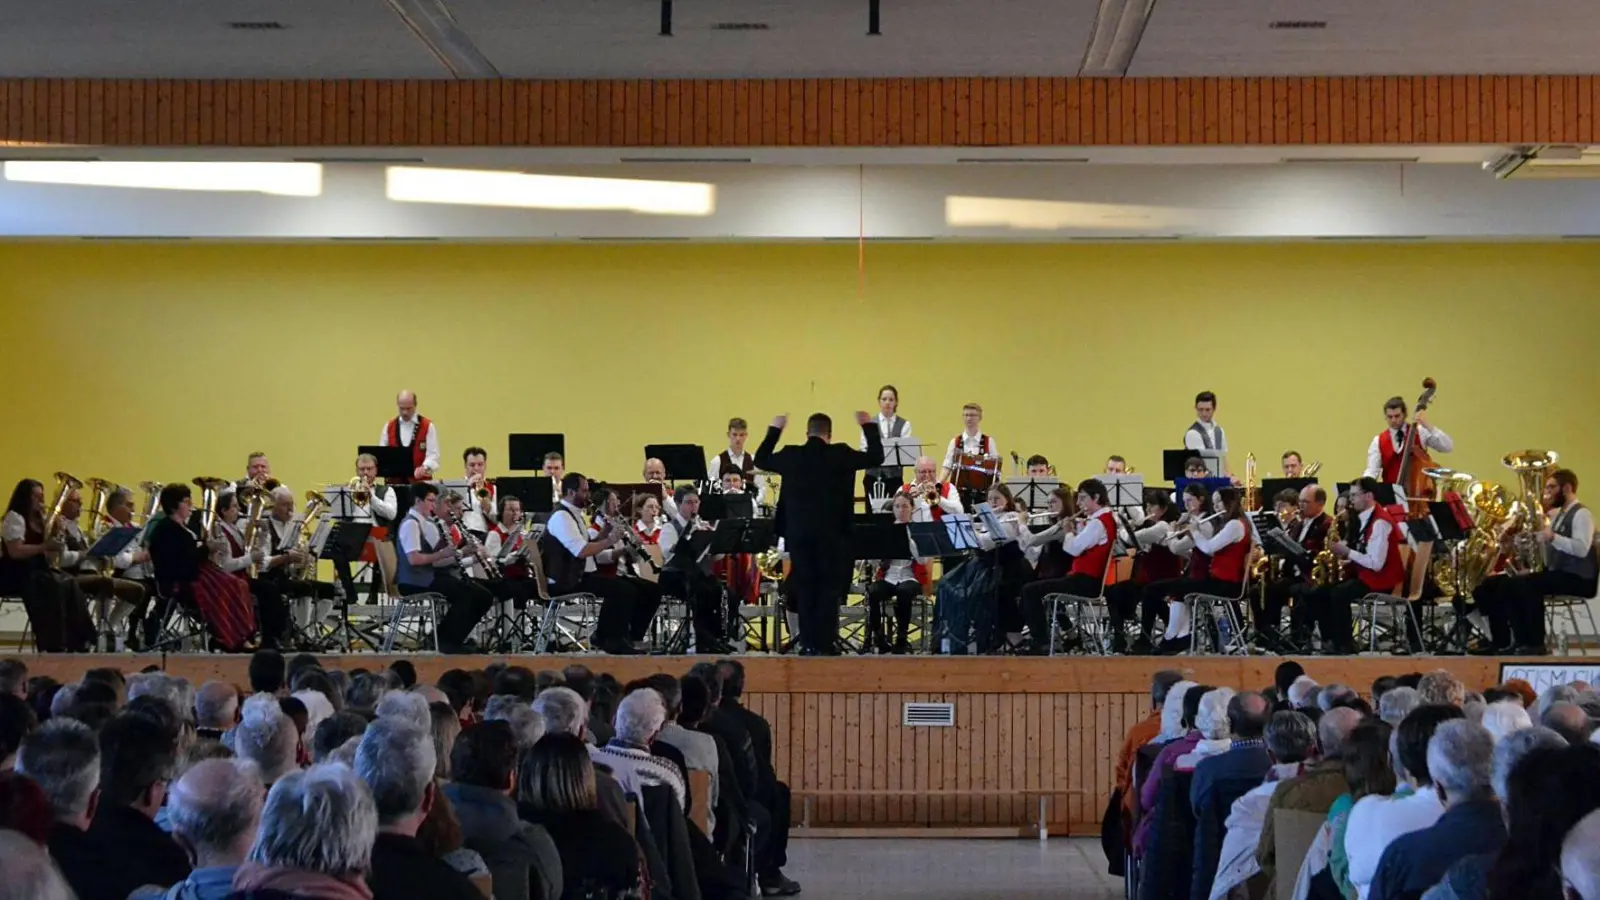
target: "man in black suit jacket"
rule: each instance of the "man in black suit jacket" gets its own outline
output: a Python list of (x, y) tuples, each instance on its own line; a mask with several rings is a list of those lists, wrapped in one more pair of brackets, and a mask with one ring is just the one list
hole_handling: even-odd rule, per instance
[(831, 443), (832, 423), (827, 414), (815, 413), (808, 418), (805, 444), (775, 450), (788, 416), (776, 416), (755, 455), (755, 467), (781, 476), (784, 482), (775, 514), (775, 533), (783, 538), (793, 566), (787, 585), (790, 599), (798, 606), (802, 655), (837, 655), (838, 611), (849, 584), (849, 550), (856, 472), (882, 464), (883, 454), (878, 424), (867, 413), (859, 411), (855, 413), (868, 445), (864, 452), (847, 445)]

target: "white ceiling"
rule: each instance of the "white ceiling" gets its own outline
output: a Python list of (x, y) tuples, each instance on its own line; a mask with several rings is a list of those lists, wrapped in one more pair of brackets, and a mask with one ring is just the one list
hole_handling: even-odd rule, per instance
[[(660, 0), (443, 0), (454, 15), (461, 35), (479, 48), (502, 75), (513, 77), (831, 77), (969, 75), (1074, 75), (1080, 67), (1099, 4), (1094, 0), (882, 0), (882, 36), (867, 37), (867, 0), (675, 0), (673, 37), (659, 37)], [(1129, 75), (1528, 73), (1590, 73), (1600, 70), (1600, 19), (1591, 0), (1157, 0)], [(449, 77), (449, 73), (384, 0), (0, 0), (0, 77), (407, 78)], [(1323, 29), (1271, 30), (1268, 23), (1283, 19), (1326, 21)], [(227, 22), (280, 21), (283, 30), (231, 30)], [(765, 23), (768, 30), (714, 31), (721, 22)]]

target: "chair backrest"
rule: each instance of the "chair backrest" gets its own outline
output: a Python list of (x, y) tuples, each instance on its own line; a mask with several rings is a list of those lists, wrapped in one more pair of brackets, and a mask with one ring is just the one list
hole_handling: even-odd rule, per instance
[(550, 599), (548, 588), (548, 580), (543, 569), (542, 555), (537, 548), (533, 548), (524, 556), (529, 562), (532, 577), (535, 585), (538, 598), (542, 601), (548, 603)]
[(710, 773), (702, 769), (690, 769), (688, 773), (688, 784), (691, 796), (691, 801), (688, 816), (706, 835), (711, 834), (710, 819)]
[(485, 898), (493, 898), (493, 882), (492, 875), (488, 873), (481, 874), (470, 876), (470, 879), (474, 886), (482, 893)]
[(1410, 556), (1408, 575), (1404, 597), (1409, 601), (1420, 600), (1426, 583), (1434, 544), (1430, 541), (1419, 542)]
[(1274, 880), (1276, 900), (1292, 900), (1295, 892), (1297, 874), (1300, 866), (1327, 817), (1325, 813), (1279, 808), (1274, 811), (1274, 851), (1277, 864)]

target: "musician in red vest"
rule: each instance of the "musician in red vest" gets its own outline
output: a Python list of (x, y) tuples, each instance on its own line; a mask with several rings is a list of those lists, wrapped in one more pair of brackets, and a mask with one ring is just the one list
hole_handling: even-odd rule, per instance
[(387, 447), (404, 447), (411, 450), (414, 469), (412, 478), (418, 481), (430, 480), (440, 467), (440, 444), (436, 426), (427, 418), (417, 414), (417, 397), (411, 390), (401, 390), (397, 396), (396, 401), (398, 416), (387, 423), (380, 437), (379, 445)]
[(940, 521), (945, 514), (961, 514), (964, 510), (954, 485), (947, 481), (935, 481), (936, 464), (931, 457), (923, 456), (918, 459), (915, 465), (914, 483), (900, 486), (896, 493), (911, 499), (913, 510), (912, 522), (927, 522)]
[(998, 472), (1000, 464), (1000, 451), (994, 439), (980, 430), (983, 413), (981, 405), (974, 403), (964, 405), (962, 413), (964, 425), (963, 432), (949, 442), (942, 466), (942, 480), (954, 481), (961, 454), (974, 454), (993, 458)]
[(1021, 598), (1024, 618), (1031, 636), (1029, 652), (1035, 655), (1049, 655), (1051, 633), (1043, 600), (1049, 594), (1060, 593), (1084, 597), (1100, 597), (1117, 530), (1106, 487), (1098, 479), (1087, 479), (1078, 484), (1076, 500), (1079, 513), (1086, 517), (1082, 526), (1063, 541), (1065, 551), (1073, 560), (1065, 578), (1036, 580), (1023, 588)]
[[(1386, 429), (1374, 437), (1369, 446), (1364, 477), (1377, 479), (1386, 484), (1399, 483), (1401, 465), (1406, 440), (1408, 408), (1404, 398), (1395, 395), (1385, 403), (1384, 412), (1387, 422)], [(1454, 445), (1450, 436), (1427, 422), (1425, 412), (1419, 412), (1415, 418), (1416, 435), (1420, 444), (1429, 450), (1444, 453), (1452, 452)]]
[[(913, 601), (924, 593), (931, 580), (927, 561), (915, 557), (913, 544), (907, 558), (878, 560), (873, 582), (866, 589), (869, 643), (880, 654), (893, 653), (900, 656), (909, 652), (909, 627)], [(898, 492), (892, 499), (892, 510), (896, 524), (906, 524), (912, 522), (913, 506), (910, 496)], [(884, 628), (884, 607), (891, 599), (894, 606), (895, 631), (892, 644)]]
[[(1367, 594), (1389, 592), (1405, 580), (1405, 568), (1399, 551), (1404, 539), (1392, 515), (1377, 502), (1376, 495), (1381, 485), (1375, 478), (1363, 477), (1351, 485), (1349, 492), (1350, 509), (1358, 516), (1353, 544), (1335, 539), (1328, 546), (1336, 556), (1347, 561), (1346, 578), (1336, 584), (1320, 587), (1307, 596), (1307, 602), (1319, 622), (1325, 649), (1339, 655), (1350, 655), (1355, 652), (1351, 606)], [(1408, 639), (1414, 651), (1420, 648), (1420, 638), (1415, 629), (1414, 617), (1408, 617)]]
[(1133, 648), (1134, 653), (1148, 656), (1152, 651), (1150, 638), (1157, 620), (1167, 610), (1164, 593), (1145, 597), (1145, 589), (1152, 584), (1180, 579), (1186, 562), (1173, 551), (1168, 543), (1178, 514), (1165, 490), (1147, 489), (1144, 493), (1145, 518), (1133, 532), (1136, 554), (1131, 578), (1106, 587), (1106, 597), (1113, 628), (1112, 652), (1126, 651), (1123, 623), (1142, 605), (1140, 629)]

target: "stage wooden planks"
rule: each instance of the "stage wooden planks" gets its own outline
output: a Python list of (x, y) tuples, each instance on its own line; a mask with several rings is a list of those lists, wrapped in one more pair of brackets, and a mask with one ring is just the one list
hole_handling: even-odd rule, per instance
[[(825, 659), (745, 656), (747, 704), (773, 723), (776, 771), (795, 793), (794, 814), (822, 834), (844, 829), (874, 833), (913, 833), (1032, 834), (1042, 799), (1050, 833), (1097, 834), (1124, 732), (1149, 711), (1148, 681), (1152, 671), (1169, 666), (1204, 684), (1255, 688), (1270, 684), (1279, 657), (1078, 658), (936, 657)], [(1445, 668), (1476, 689), (1497, 683), (1501, 658), (1303, 658), (1307, 672), (1322, 683), (1342, 682), (1365, 692), (1379, 675)], [(151, 656), (27, 656), (30, 672), (72, 682), (87, 668), (110, 665), (131, 673), (154, 663), (198, 683), (215, 678), (246, 685), (248, 657), (215, 655)], [(661, 671), (682, 674), (696, 659), (681, 657), (452, 657), (408, 655), (425, 682), (452, 668), (476, 668), (500, 660), (541, 670), (578, 662), (624, 681)], [(902, 726), (902, 708), (906, 702), (952, 703), (956, 714), (954, 727)], [(398, 656), (327, 657), (328, 666), (379, 668)]]

